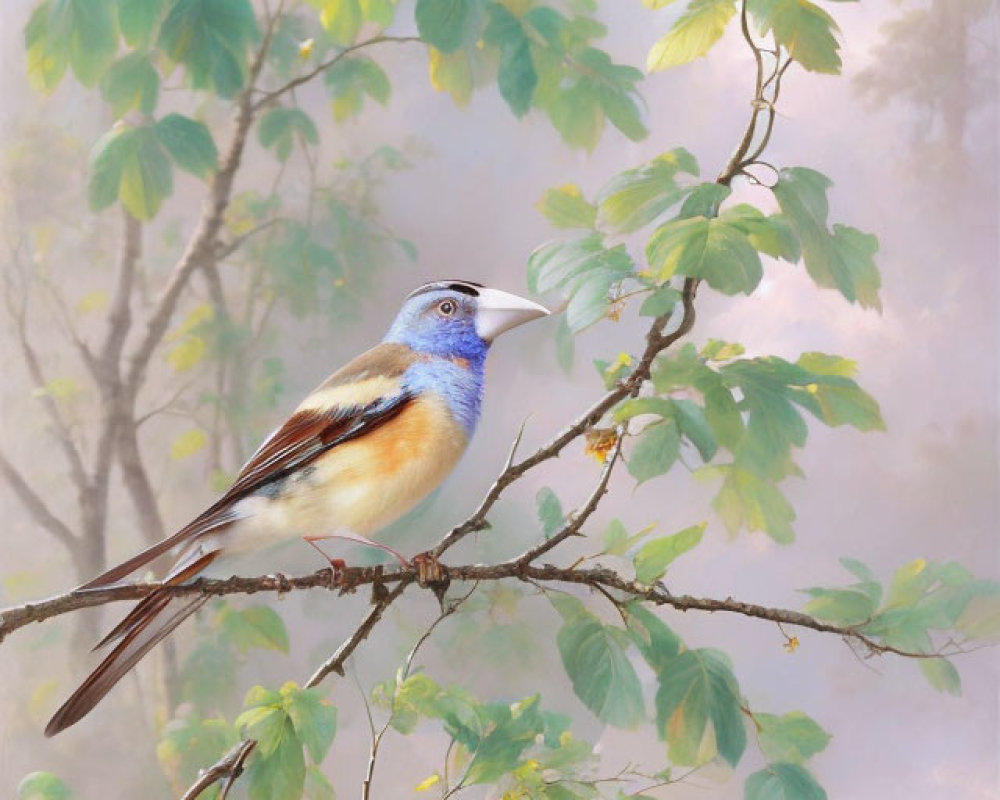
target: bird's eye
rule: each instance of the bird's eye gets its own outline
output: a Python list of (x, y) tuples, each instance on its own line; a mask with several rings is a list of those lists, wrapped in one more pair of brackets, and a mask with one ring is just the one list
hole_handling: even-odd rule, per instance
[(457, 309), (456, 303), (451, 300), (447, 299), (439, 302), (437, 309), (440, 314), (445, 317), (449, 317), (453, 315)]

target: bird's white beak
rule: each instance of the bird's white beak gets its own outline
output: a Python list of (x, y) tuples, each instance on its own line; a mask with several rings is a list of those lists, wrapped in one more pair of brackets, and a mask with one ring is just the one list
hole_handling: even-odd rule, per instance
[(487, 342), (491, 342), (502, 333), (530, 321), (551, 314), (549, 310), (539, 304), (510, 293), (490, 288), (480, 288), (478, 298), (476, 320), (476, 331), (479, 337)]

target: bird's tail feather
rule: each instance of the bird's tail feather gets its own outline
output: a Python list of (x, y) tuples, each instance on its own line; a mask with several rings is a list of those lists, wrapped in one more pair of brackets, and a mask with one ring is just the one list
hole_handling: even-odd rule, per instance
[[(102, 641), (102, 645), (120, 637), (118, 644), (55, 713), (46, 727), (45, 736), (51, 737), (77, 722), (93, 709), (127, 672), (133, 668), (154, 646), (203, 605), (209, 598), (205, 596), (186, 597), (173, 595), (163, 590), (158, 590), (141, 601)], [(169, 583), (180, 583), (209, 564), (219, 553), (215, 551), (204, 555), (187, 569), (173, 576)]]

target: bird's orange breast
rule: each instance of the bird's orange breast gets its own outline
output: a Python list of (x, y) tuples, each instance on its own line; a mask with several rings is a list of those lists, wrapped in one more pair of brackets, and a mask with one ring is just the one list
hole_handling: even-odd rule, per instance
[(308, 476), (289, 488), (286, 495), (276, 500), (289, 524), (302, 528), (301, 535), (320, 535), (340, 530), (367, 536), (399, 518), (437, 487), (456, 465), (466, 447), (467, 439), (463, 429), (449, 414), (443, 400), (425, 395), (410, 402), (396, 417), (361, 437), (339, 445), (315, 461)]

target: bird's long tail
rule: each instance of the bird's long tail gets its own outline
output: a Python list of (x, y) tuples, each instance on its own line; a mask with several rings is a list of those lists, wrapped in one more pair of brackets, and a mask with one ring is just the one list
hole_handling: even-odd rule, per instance
[[(96, 647), (100, 647), (120, 639), (114, 648), (56, 712), (46, 726), (45, 735), (51, 737), (74, 724), (91, 711), (128, 671), (132, 669), (154, 646), (203, 605), (210, 598), (203, 596), (178, 596), (161, 589), (143, 599)], [(220, 554), (217, 550), (201, 556), (179, 570), (175, 569), (166, 581), (167, 585), (183, 583), (201, 571)]]

